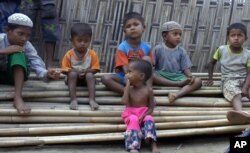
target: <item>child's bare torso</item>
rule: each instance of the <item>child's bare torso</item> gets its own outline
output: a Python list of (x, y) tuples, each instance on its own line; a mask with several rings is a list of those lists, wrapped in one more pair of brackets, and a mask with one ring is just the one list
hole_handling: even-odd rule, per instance
[(144, 86), (139, 88), (131, 87), (130, 86), (129, 99), (129, 106), (132, 107), (145, 107), (149, 106), (150, 99), (149, 96), (149, 89), (146, 85)]

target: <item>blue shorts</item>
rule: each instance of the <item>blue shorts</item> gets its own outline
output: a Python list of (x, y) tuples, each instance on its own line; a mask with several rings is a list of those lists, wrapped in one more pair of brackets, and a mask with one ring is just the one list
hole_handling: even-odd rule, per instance
[(119, 77), (119, 81), (122, 85), (126, 85), (125, 73), (123, 72), (118, 72), (120, 73), (116, 73), (115, 75), (118, 79)]

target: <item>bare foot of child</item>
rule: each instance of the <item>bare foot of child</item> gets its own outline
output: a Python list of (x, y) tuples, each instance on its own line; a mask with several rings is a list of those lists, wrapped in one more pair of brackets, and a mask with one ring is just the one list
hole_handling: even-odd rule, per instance
[(134, 149), (129, 151), (131, 152), (129, 153), (139, 153), (139, 151)]
[(191, 80), (190, 78), (185, 79), (187, 80), (179, 81), (179, 82), (178, 86), (181, 87), (189, 84)]
[(74, 110), (78, 110), (78, 101), (76, 100), (72, 100), (70, 103), (70, 109)]
[(17, 98), (15, 98), (14, 101), (14, 106), (17, 110), (20, 115), (27, 115), (31, 112), (31, 108), (27, 105), (24, 103), (23, 99), (19, 98), (21, 99)]
[(155, 141), (151, 141), (151, 145), (152, 153), (160, 153), (160, 151), (159, 151)]
[(169, 93), (168, 95), (169, 103), (173, 103), (177, 98), (177, 95), (174, 93)]
[(98, 110), (99, 106), (97, 102), (93, 100), (90, 100), (89, 103), (90, 107), (92, 111), (97, 110)]
[(233, 124), (249, 124), (250, 122), (250, 114), (248, 112), (240, 111), (230, 110), (229, 112), (228, 110), (227, 117), (228, 121)]

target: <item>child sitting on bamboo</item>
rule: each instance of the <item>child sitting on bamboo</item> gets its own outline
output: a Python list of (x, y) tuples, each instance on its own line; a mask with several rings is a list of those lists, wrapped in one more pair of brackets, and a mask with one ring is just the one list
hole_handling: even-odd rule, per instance
[(163, 39), (164, 42), (156, 46), (153, 52), (155, 61), (155, 73), (153, 79), (153, 83), (157, 85), (178, 86), (183, 87), (176, 93), (169, 93), (168, 97), (170, 103), (174, 102), (178, 98), (183, 96), (191, 92), (200, 88), (202, 84), (201, 79), (193, 76), (191, 72), (191, 68), (192, 64), (186, 50), (178, 45), (180, 43), (182, 34), (182, 29), (181, 25), (174, 21), (170, 21), (164, 23), (161, 30)]
[[(151, 62), (153, 61), (151, 46), (147, 43), (141, 40), (145, 27), (144, 19), (139, 13), (135, 12), (129, 12), (124, 16), (123, 23), (123, 29), (126, 39), (119, 45), (117, 50), (116, 53), (116, 59), (115, 70), (116, 74), (107, 74), (103, 76), (102, 76), (101, 80), (102, 82), (105, 86), (113, 91), (120, 93), (122, 96), (124, 89), (124, 87), (126, 83), (125, 75), (127, 72), (127, 66), (130, 60), (136, 58), (140, 59), (141, 58)], [(152, 86), (152, 79), (147, 80), (147, 85)]]
[(95, 100), (95, 76), (94, 74), (98, 72), (100, 70), (100, 66), (98, 57), (95, 51), (91, 49), (89, 49), (90, 44), (92, 35), (92, 30), (90, 26), (88, 24), (84, 23), (77, 23), (72, 26), (71, 31), (71, 43), (72, 41), (73, 48), (68, 51), (67, 52), (64, 57), (62, 61), (62, 68), (64, 72), (65, 70), (67, 75), (66, 84), (68, 85), (70, 97), (71, 98), (70, 105), (70, 109), (77, 110), (78, 108), (78, 103), (76, 95), (76, 86), (79, 85), (85, 85), (87, 84), (89, 95), (89, 103), (91, 110), (97, 110), (99, 106), (97, 102)]
[(122, 113), (122, 117), (124, 121), (127, 126), (127, 129), (125, 133), (125, 146), (127, 151), (130, 151), (130, 153), (138, 153), (140, 149), (141, 139), (145, 139), (145, 141), (151, 145), (152, 153), (159, 153), (156, 143), (156, 130), (154, 121), (151, 115), (153, 111), (155, 105), (153, 95), (153, 89), (146, 85), (146, 81), (151, 77), (152, 73), (152, 68), (151, 64), (147, 61), (140, 59), (136, 59), (131, 61), (128, 65), (126, 76), (127, 82), (126, 80), (126, 85), (124, 89), (124, 93), (122, 97), (122, 101), (126, 106), (125, 110)]
[(30, 114), (31, 108), (24, 103), (22, 96), (22, 91), (24, 83), (28, 78), (30, 71), (34, 70), (38, 77), (44, 79), (58, 79), (60, 74), (53, 69), (46, 70), (45, 65), (41, 58), (38, 55), (36, 50), (30, 42), (28, 41), (31, 35), (33, 23), (29, 17), (23, 14), (19, 13), (15, 13), (8, 17), (8, 21), (7, 26), (6, 33), (1, 33), (0, 36), (0, 84), (9, 84), (14, 85), (15, 89), (14, 102), (14, 106), (17, 110), (19, 114), (24, 115)]
[(223, 45), (218, 48), (215, 52), (211, 61), (208, 66), (209, 80), (205, 83), (209, 86), (213, 84), (213, 71), (216, 63), (219, 61), (221, 65), (222, 83), (222, 89), (224, 97), (229, 101), (230, 101), (233, 107), (234, 111), (229, 111), (227, 116), (229, 120), (233, 123), (250, 123), (250, 114), (242, 111), (242, 97), (244, 96), (249, 97), (250, 91), (249, 87), (250, 83), (250, 51), (242, 46), (247, 39), (247, 30), (246, 26), (241, 23), (232, 23), (227, 29), (227, 35), (228, 45)]

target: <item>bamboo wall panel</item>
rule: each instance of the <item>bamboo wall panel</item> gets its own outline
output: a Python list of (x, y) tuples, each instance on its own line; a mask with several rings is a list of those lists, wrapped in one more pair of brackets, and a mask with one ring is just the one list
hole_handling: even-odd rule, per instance
[[(75, 0), (71, 1), (65, 0), (57, 0), (57, 9), (60, 21), (61, 31), (61, 39), (57, 45), (57, 50), (55, 54), (55, 59), (60, 63), (61, 60), (66, 51), (71, 48), (70, 35), (70, 28), (74, 23), (83, 22), (90, 24), (93, 30), (93, 34), (91, 48), (96, 50), (100, 58), (102, 72), (113, 72), (115, 57), (115, 52), (118, 45), (124, 38), (122, 27), (122, 21), (124, 14), (130, 11), (135, 11), (141, 13), (145, 19), (146, 28), (142, 38), (153, 46), (154, 46), (162, 41), (160, 30), (163, 23), (172, 20), (179, 22), (184, 27), (182, 44), (186, 49), (193, 63), (193, 72), (207, 72), (207, 65), (217, 47), (223, 44), (226, 44), (226, 29), (228, 25), (234, 22), (241, 22), (245, 24), (249, 30), (250, 26), (250, 22), (249, 13), (250, 1), (240, 0)], [(42, 50), (41, 40), (38, 39), (33, 43), (37, 46), (38, 50)], [(245, 47), (250, 48), (250, 40), (246, 40)], [(216, 71), (219, 71), (218, 66)], [(250, 33), (248, 29), (248, 36)]]

